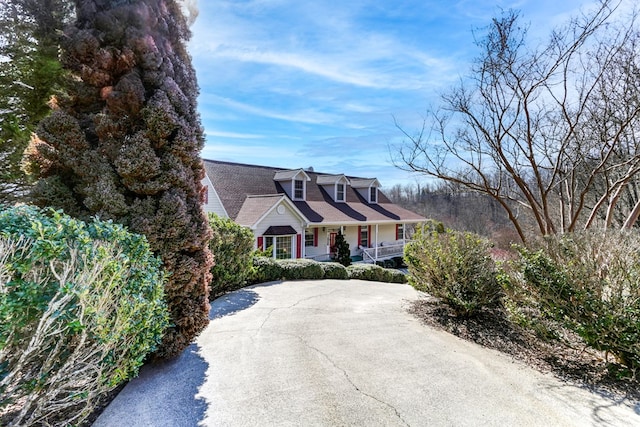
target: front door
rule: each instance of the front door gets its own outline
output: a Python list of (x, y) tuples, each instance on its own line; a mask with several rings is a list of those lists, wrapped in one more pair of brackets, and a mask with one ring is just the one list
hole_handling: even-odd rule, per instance
[(335, 232), (329, 232), (328, 240), (329, 242), (329, 250), (330, 256), (331, 258), (335, 258), (336, 254), (336, 249), (335, 245), (337, 233)]

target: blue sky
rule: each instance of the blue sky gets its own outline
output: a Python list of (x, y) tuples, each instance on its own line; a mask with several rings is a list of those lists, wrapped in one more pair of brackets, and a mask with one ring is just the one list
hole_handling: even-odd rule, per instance
[(389, 147), (402, 142), (402, 136), (394, 124), (394, 116), (407, 131), (418, 129), (428, 105), (437, 105), (439, 95), (468, 73), (470, 62), (478, 53), (471, 31), (485, 27), (503, 9), (518, 9), (531, 26), (530, 35), (543, 41), (551, 29), (591, 3), (577, 0), (466, 1), (402, 0), (200, 0), (200, 13), (193, 27), (190, 48), (200, 87), (199, 109), (206, 136), (206, 145), (202, 154), (203, 158), (288, 168), (313, 167), (316, 171), (378, 178), (384, 187), (414, 182), (422, 178), (400, 171), (391, 165)]

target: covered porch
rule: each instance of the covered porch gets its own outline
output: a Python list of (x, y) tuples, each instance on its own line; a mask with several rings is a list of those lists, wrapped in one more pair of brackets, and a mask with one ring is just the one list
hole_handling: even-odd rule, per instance
[(304, 257), (320, 261), (330, 261), (334, 259), (336, 254), (335, 240), (337, 235), (341, 233), (349, 245), (352, 262), (376, 263), (395, 258), (402, 257), (404, 252), (404, 247), (408, 241), (408, 224), (402, 223), (385, 223), (381, 224), (366, 224), (330, 226), (308, 226), (305, 231), (305, 246)]

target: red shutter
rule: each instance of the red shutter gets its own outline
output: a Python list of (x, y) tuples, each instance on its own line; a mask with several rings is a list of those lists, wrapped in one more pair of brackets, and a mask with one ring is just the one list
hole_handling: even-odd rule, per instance
[(263, 244), (264, 245), (263, 241), (263, 237), (261, 236), (257, 238), (257, 243), (258, 249), (262, 251), (262, 250), (264, 250)]
[(316, 247), (318, 246), (318, 228), (314, 228), (314, 241), (313, 246)]
[(358, 226), (358, 234), (357, 238), (358, 237), (357, 241), (358, 243), (357, 245), (358, 247), (361, 246), (361, 226)]
[(296, 258), (301, 258), (302, 256), (302, 236), (301, 234), (297, 234), (296, 237), (297, 237), (296, 252)]
[(368, 247), (373, 247), (373, 241), (371, 231), (371, 225), (369, 225), (368, 228), (367, 232), (368, 234)]

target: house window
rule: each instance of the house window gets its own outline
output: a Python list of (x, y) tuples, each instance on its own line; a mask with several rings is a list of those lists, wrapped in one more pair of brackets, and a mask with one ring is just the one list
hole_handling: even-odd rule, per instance
[(264, 245), (265, 251), (268, 250), (272, 251), (274, 258), (279, 259), (289, 259), (293, 258), (293, 236), (287, 236), (264, 236)]
[(307, 247), (311, 247), (315, 246), (315, 236), (314, 229), (306, 229), (305, 232), (305, 246)]
[(359, 242), (360, 240), (360, 246), (365, 247), (369, 247), (369, 238), (368, 227), (366, 226), (360, 226), (360, 237)]
[(303, 200), (304, 198), (304, 181), (300, 180), (294, 180), (294, 199), (299, 200)]
[(273, 239), (275, 239), (271, 236), (264, 236), (264, 251), (273, 251)]
[(276, 238), (275, 251), (275, 255), (276, 259), (291, 259), (293, 254), (292, 247), (293, 249), (292, 240), (292, 236), (277, 236)]
[(396, 239), (397, 240), (404, 240), (405, 237), (403, 236), (405, 235), (404, 230), (405, 225), (403, 224), (397, 224)]
[(370, 203), (377, 203), (377, 187), (370, 187)]
[(345, 185), (341, 183), (338, 183), (336, 187), (336, 201), (341, 201), (341, 202), (345, 201)]

